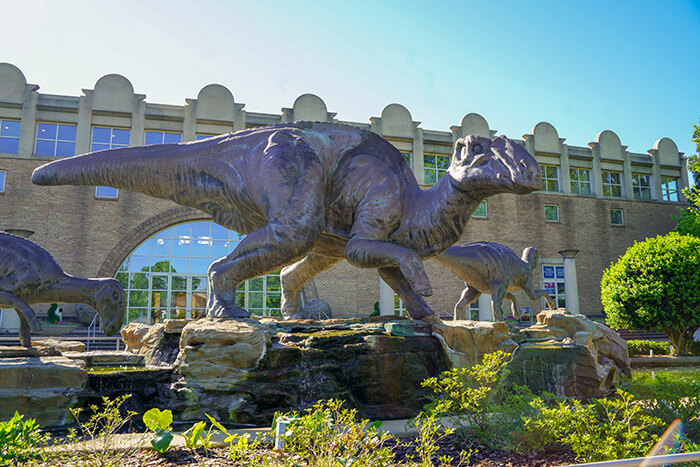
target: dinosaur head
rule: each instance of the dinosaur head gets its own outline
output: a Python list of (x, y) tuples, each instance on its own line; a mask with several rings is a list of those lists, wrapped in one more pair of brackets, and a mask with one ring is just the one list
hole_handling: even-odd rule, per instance
[(115, 279), (105, 279), (104, 284), (98, 291), (95, 297), (95, 308), (101, 318), (103, 332), (107, 335), (114, 335), (119, 331), (124, 320), (126, 309), (126, 295), (120, 283)]
[(508, 193), (525, 194), (541, 189), (541, 169), (536, 161), (525, 148), (513, 141), (503, 136), (488, 138), (471, 135), (457, 140), (448, 173), (451, 177), (452, 185), (461, 190), (482, 194), (488, 196), (499, 193)]

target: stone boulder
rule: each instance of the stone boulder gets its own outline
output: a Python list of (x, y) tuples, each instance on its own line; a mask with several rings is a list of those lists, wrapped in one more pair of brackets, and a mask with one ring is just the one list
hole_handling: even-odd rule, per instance
[(0, 388), (0, 420), (8, 420), (16, 411), (28, 418), (35, 418), (41, 426), (61, 426), (72, 422), (72, 417), (68, 409), (78, 405), (78, 396), (84, 389), (87, 379), (85, 363), (62, 357), (21, 357), (19, 358), (0, 358), (0, 380), (2, 384)]
[(499, 350), (511, 353), (518, 345), (514, 338), (518, 338), (517, 334), (511, 334), (508, 326), (505, 322), (465, 321), (445, 321), (432, 327), (432, 333), (441, 343), (453, 366), (458, 368), (462, 368), (479, 363), (485, 354), (492, 353)]
[(140, 323), (131, 323), (124, 327), (121, 332), (127, 351), (143, 356), (146, 365), (151, 366), (169, 366), (173, 365), (177, 357), (179, 350), (179, 340), (182, 329), (190, 320), (165, 320), (165, 322), (156, 324), (150, 326)]
[(60, 352), (84, 352), (86, 348), (86, 344), (79, 341), (74, 341), (59, 339), (54, 339), (45, 338), (41, 339), (32, 339), (32, 347), (41, 348), (52, 348)]

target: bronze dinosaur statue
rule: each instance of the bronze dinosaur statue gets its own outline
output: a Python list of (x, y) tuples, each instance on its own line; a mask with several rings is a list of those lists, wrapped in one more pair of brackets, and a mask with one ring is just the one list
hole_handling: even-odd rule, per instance
[(286, 267), (282, 271), (282, 309), (285, 317), (299, 317), (302, 312), (300, 293), (305, 282), (344, 258), (357, 267), (378, 269), (381, 276), (403, 300), (410, 316), (419, 319), (434, 313), (422, 297), (433, 293), (421, 260), (444, 251), (459, 239), (473, 210), (485, 197), (504, 192), (524, 194), (541, 188), (541, 171), (535, 159), (520, 145), (504, 137), (488, 138), (472, 136), (456, 141), (451, 164), (445, 176), (431, 190), (422, 190), (399, 151), (379, 135), (351, 126), (324, 123), (296, 122), (234, 132), (195, 142), (105, 150), (51, 162), (36, 169), (31, 180), (38, 185), (108, 185), (171, 200), (209, 213), (216, 223), (247, 235), (231, 254), (210, 264), (208, 316), (248, 317), (250, 313), (235, 305), (235, 288), (244, 281)]
[(449, 269), (466, 283), (460, 299), (454, 308), (454, 319), (464, 319), (466, 307), (477, 300), (482, 293), (491, 294), (493, 320), (503, 320), (501, 305), (503, 298), (511, 300), (511, 309), (514, 317), (520, 317), (516, 300), (510, 292), (522, 289), (532, 301), (543, 296), (552, 309), (556, 309), (554, 302), (545, 290), (534, 290), (533, 272), (538, 262), (538, 253), (535, 247), (524, 248), (521, 260), (512, 249), (499, 244), (488, 242), (476, 242), (451, 247), (432, 259)]
[(126, 297), (120, 283), (114, 279), (85, 279), (66, 274), (47, 251), (32, 242), (21, 237), (5, 233), (0, 233), (0, 307), (8, 307), (16, 310), (20, 319), (19, 341), (24, 347), (31, 347), (31, 331), (41, 331), (41, 326), (33, 310), (30, 305), (46, 303), (80, 303), (88, 305), (95, 309), (102, 319), (102, 329), (108, 336), (117, 333), (123, 323), (126, 307)]

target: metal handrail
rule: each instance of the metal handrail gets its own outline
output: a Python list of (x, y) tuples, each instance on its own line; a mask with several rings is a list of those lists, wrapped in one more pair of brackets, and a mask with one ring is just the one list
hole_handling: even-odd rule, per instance
[[(97, 329), (98, 323), (101, 324), (101, 316), (96, 312), (87, 330), (86, 351), (90, 351), (90, 344), (92, 340), (95, 340), (96, 336)], [(92, 333), (92, 338), (90, 337)]]
[(700, 461), (700, 452), (693, 452), (691, 453), (685, 453), (656, 456), (617, 460), (582, 464), (572, 464), (564, 467), (641, 467), (650, 467), (668, 465), (672, 465)]

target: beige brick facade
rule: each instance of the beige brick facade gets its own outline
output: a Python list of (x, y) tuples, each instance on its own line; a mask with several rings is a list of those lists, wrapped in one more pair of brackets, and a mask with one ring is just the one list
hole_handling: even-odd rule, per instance
[[(56, 157), (35, 155), (37, 122), (77, 123), (76, 154), (89, 151), (91, 127), (102, 125), (131, 129), (130, 144), (143, 144), (146, 129), (181, 132), (184, 141), (194, 140), (198, 134), (213, 134), (272, 123), (297, 120), (338, 121), (317, 96), (304, 95), (278, 115), (247, 112), (222, 85), (210, 85), (200, 90), (197, 99), (187, 99), (184, 107), (147, 103), (144, 95), (134, 93), (129, 81), (117, 74), (103, 77), (80, 97), (43, 95), (14, 66), (0, 63), (0, 118), (22, 122), (17, 153), (0, 153), (0, 170), (6, 173), (5, 189), (0, 198), (0, 229), (26, 229), (35, 232), (30, 239), (50, 251), (68, 273), (83, 276), (111, 276), (136, 246), (158, 231), (181, 222), (209, 218), (206, 214), (170, 202), (122, 190), (116, 200), (96, 198), (94, 187), (41, 187), (31, 184), (31, 173), (36, 167)], [(510, 247), (519, 255), (526, 246), (537, 246), (542, 261), (562, 262), (561, 249), (581, 250), (576, 259), (581, 312), (594, 315), (601, 311), (599, 283), (604, 270), (635, 241), (667, 232), (675, 225), (670, 216), (684, 206), (682, 194), (677, 201), (663, 201), (662, 176), (677, 179), (678, 189), (688, 185), (685, 162), (672, 141), (662, 137), (647, 154), (629, 153), (613, 132), (602, 132), (587, 147), (567, 146), (550, 124), (542, 121), (521, 141), (541, 164), (556, 165), (559, 175), (559, 192), (543, 192), (524, 196), (498, 195), (488, 199), (488, 218), (472, 218), (461, 241), (493, 241)], [(428, 166), (424, 166), (424, 154), (450, 155), (453, 142), (465, 134), (495, 135), (481, 115), (469, 114), (448, 131), (423, 130), (402, 105), (391, 104), (369, 123), (343, 122), (381, 133), (408, 155), (419, 183), (425, 183)], [(343, 261), (314, 279), (318, 295), (330, 303), (336, 316), (368, 315), (379, 298), (379, 276), (375, 270), (359, 270)], [(451, 311), (464, 286), (457, 277), (430, 260), (426, 264), (435, 294), (427, 300), (436, 310)], [(590, 171), (592, 195), (571, 194), (569, 168), (580, 167)], [(624, 192), (618, 197), (602, 197), (601, 171), (620, 172)], [(650, 200), (635, 200), (632, 177), (639, 173), (650, 176)], [(545, 222), (544, 204), (558, 206), (560, 222)], [(624, 226), (611, 226), (610, 209), (622, 209)], [(519, 293), (520, 304), (537, 311), (542, 304), (529, 302)], [(543, 285), (538, 267), (535, 282), (538, 288)]]

